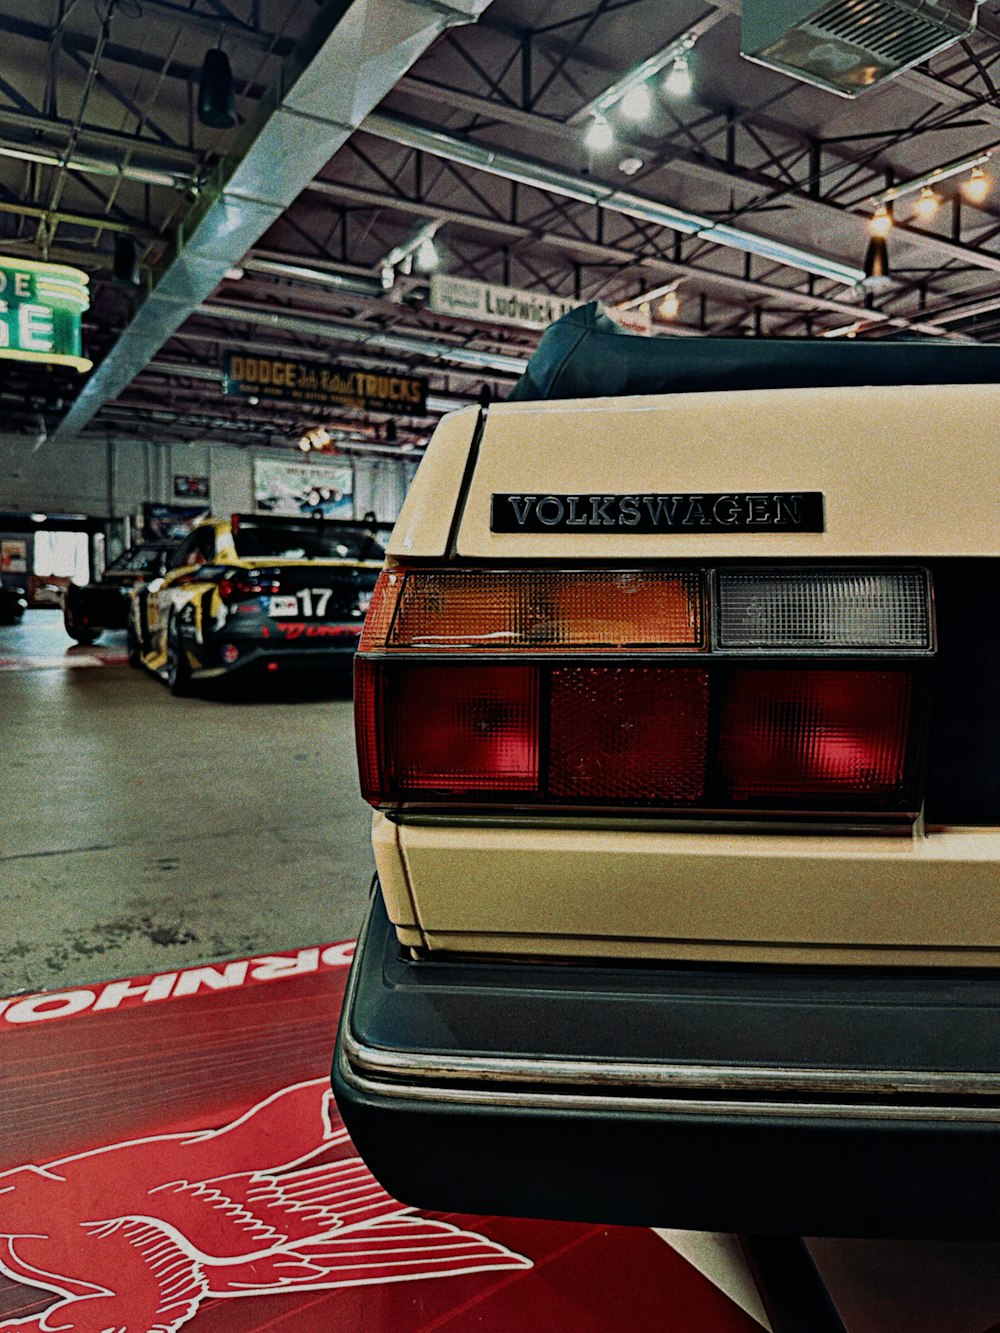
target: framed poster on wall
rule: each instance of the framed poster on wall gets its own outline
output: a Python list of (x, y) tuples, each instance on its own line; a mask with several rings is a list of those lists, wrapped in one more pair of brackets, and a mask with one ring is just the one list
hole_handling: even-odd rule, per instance
[(28, 570), (27, 553), (27, 540), (23, 538), (4, 538), (0, 543), (0, 574), (26, 574)]
[(263, 513), (286, 514), (321, 514), (327, 517), (353, 518), (353, 468), (348, 464), (287, 461), (280, 459), (257, 459), (254, 464), (254, 496), (257, 509)]
[(174, 474), (173, 480), (174, 488), (174, 497), (179, 498), (190, 498), (207, 499), (209, 495), (209, 477), (205, 476), (186, 475)]
[(180, 540), (189, 533), (196, 524), (209, 515), (209, 508), (207, 504), (193, 505), (181, 505), (146, 502), (143, 507), (143, 534), (146, 541)]

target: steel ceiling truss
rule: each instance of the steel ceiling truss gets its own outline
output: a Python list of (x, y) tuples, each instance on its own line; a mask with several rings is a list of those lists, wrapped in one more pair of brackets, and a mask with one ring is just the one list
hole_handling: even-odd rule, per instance
[[(452, 218), (457, 227), (481, 230), (506, 244), (493, 252), (495, 271), (479, 275), (531, 286), (529, 254), (533, 249), (563, 253), (562, 272), (544, 289), (574, 297), (580, 261), (601, 271), (578, 285), (583, 292), (595, 283), (607, 300), (622, 299), (649, 285), (650, 274), (676, 276), (707, 284), (715, 300), (747, 310), (749, 304), (786, 303), (817, 315), (825, 313), (842, 318), (858, 311), (839, 288), (808, 280), (789, 283), (790, 270), (760, 261), (719, 268), (719, 249), (708, 241), (700, 243), (631, 218), (610, 219), (601, 210), (524, 186), (513, 186), (506, 191), (508, 206), (504, 211), (473, 187), (462, 196), (470, 205), (457, 213), (454, 203), (456, 179), (466, 184), (467, 170), (448, 162), (436, 176), (430, 171), (416, 172), (413, 160), (421, 155), (414, 149), (401, 169), (385, 170), (373, 160), (374, 153), (354, 139), (347, 150), (355, 161), (367, 169), (370, 183), (343, 185), (330, 181), (317, 182), (307, 195), (319, 192), (329, 198), (418, 217)], [(439, 234), (441, 244), (463, 254), (452, 227)], [(355, 251), (346, 256), (356, 265), (372, 264), (377, 256)], [(621, 273), (620, 292), (610, 291), (608, 280)], [(527, 274), (511, 274), (511, 262), (524, 268)], [(419, 195), (413, 183), (420, 176), (424, 184)], [(304, 210), (300, 203), (284, 221)]]
[[(854, 318), (885, 327), (960, 328), (971, 318), (990, 328), (989, 294), (979, 285), (1000, 271), (999, 220), (987, 209), (957, 206), (939, 228), (899, 224), (891, 244), (897, 287), (868, 311), (854, 304), (843, 287), (767, 260), (722, 250), (708, 234), (694, 237), (553, 193), (487, 175), (457, 163), (362, 135), (352, 138), (326, 178), (315, 181), (272, 229), (279, 262), (337, 265), (341, 271), (369, 274), (403, 231), (435, 217), (450, 223), (438, 236), (458, 272), (574, 296), (621, 300), (675, 277), (684, 281), (684, 319), (700, 332), (802, 333), (829, 330)], [(0, 149), (42, 143), (69, 160), (55, 179), (73, 173), (75, 196), (60, 208), (48, 168), (28, 167), (22, 189), (1, 186), (0, 217), (17, 215), (61, 233), (51, 256), (71, 254), (88, 228), (94, 242), (126, 229), (150, 245), (173, 228), (175, 213), (188, 207), (181, 190), (201, 188), (210, 165), (204, 132), (195, 128), (191, 95), (198, 74), (175, 41), (146, 51), (129, 46), (125, 29), (104, 39), (61, 26), (4, 18), (5, 30), (47, 44), (48, 73), (43, 93), (13, 63), (0, 82)], [(645, 163), (628, 187), (641, 186), (652, 199), (669, 198), (680, 176), (718, 201), (710, 217), (733, 226), (789, 210), (791, 217), (830, 228), (850, 263), (861, 262), (871, 198), (893, 178), (888, 165), (960, 130), (976, 145), (990, 146), (1000, 138), (1000, 26), (983, 12), (978, 33), (897, 81), (923, 99), (907, 123), (854, 136), (811, 137), (797, 128), (784, 103), (803, 89), (792, 81), (752, 109), (705, 105), (665, 106), (666, 132), (619, 146)], [(526, 30), (487, 14), (478, 29), (446, 31), (425, 61), (395, 83), (396, 106), (446, 108), (466, 116), (464, 125), (447, 133), (503, 147), (522, 131), (544, 146), (551, 164), (582, 163), (579, 116), (596, 94), (627, 72), (609, 62), (603, 48), (616, 13), (653, 0), (600, 0), (579, 12)], [(264, 29), (256, 2), (236, 8), (220, 0), (142, 0), (149, 14), (216, 38), (222, 30), (239, 54), (240, 95), (255, 102), (294, 45), (293, 36)], [(337, 316), (355, 311), (363, 327), (415, 337), (441, 327), (399, 303), (324, 293), (316, 302)], [(59, 73), (69, 67), (82, 72), (123, 111), (121, 133), (87, 120), (85, 104), (75, 117), (60, 116)], [(289, 282), (254, 274), (252, 283), (225, 292), (238, 303), (245, 289), (258, 305), (286, 301)], [(737, 0), (707, 0), (694, 26), (702, 35), (740, 8)], [(470, 346), (490, 343), (489, 332), (463, 329)], [(141, 174), (158, 171), (168, 179), (139, 191)], [(126, 69), (142, 80), (143, 96), (121, 76)]]
[(102, 363), (92, 374), (56, 432), (56, 442), (73, 439), (105, 404), (118, 396), (293, 200), (405, 71), (444, 29), (455, 24), (475, 21), (491, 0), (449, 0), (448, 4), (419, 0), (327, 0), (316, 16), (310, 33), (288, 58), (269, 98), (261, 101), (211, 183), (182, 222), (172, 252), (147, 297)]

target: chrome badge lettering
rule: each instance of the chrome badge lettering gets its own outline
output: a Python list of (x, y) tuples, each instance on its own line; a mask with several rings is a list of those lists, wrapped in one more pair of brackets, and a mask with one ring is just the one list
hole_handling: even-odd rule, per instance
[(824, 493), (804, 491), (800, 492), (748, 492), (702, 493), (562, 494), (492, 493), (490, 530), (496, 533), (611, 532), (625, 530), (636, 533), (824, 532)]

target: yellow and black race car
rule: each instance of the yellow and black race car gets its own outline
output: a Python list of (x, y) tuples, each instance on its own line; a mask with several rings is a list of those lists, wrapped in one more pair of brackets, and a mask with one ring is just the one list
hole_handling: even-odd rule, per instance
[(129, 660), (152, 670), (169, 684), (174, 694), (184, 695), (197, 683), (254, 668), (275, 671), (283, 667), (318, 666), (338, 661), (347, 666), (352, 658), (385, 552), (377, 539), (378, 524), (318, 518), (236, 514), (226, 519), (209, 519), (197, 526), (177, 549), (163, 578), (137, 588), (132, 596), (128, 625)]

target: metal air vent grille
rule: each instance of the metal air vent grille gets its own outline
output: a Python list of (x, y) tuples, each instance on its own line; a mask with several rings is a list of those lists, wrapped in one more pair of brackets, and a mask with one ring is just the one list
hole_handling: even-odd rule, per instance
[(967, 27), (927, 19), (891, 0), (835, 0), (817, 14), (809, 25), (818, 33), (851, 43), (870, 52), (879, 59), (896, 66), (907, 65), (924, 58)]

